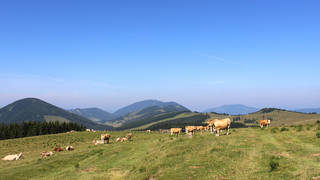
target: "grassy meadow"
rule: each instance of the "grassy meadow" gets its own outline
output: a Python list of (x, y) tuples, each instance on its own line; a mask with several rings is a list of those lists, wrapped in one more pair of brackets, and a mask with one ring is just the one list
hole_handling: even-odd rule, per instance
[[(217, 137), (207, 132), (199, 133), (192, 137), (183, 134), (178, 137), (167, 134), (160, 134), (156, 132), (149, 134), (145, 132), (133, 132), (134, 136), (131, 142), (114, 142), (118, 136), (125, 136), (128, 132), (124, 131), (110, 132), (112, 139), (110, 144), (94, 146), (92, 140), (100, 137), (101, 132), (83, 132), (69, 133), (5, 140), (0, 141), (0, 157), (10, 154), (23, 152), (25, 157), (17, 161), (0, 161), (0, 179), (8, 180), (15, 179), (151, 179), (260, 179), (309, 179), (320, 175), (320, 138), (316, 138), (317, 125), (306, 125), (293, 127), (264, 129), (252, 128), (232, 129), (231, 134)], [(75, 146), (75, 151), (55, 153), (51, 158), (40, 158), (40, 151), (50, 151), (56, 146), (66, 146), (71, 145)]]

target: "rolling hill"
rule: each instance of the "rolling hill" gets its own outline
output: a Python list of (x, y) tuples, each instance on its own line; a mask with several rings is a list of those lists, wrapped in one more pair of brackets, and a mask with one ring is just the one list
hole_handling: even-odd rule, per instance
[(272, 108), (264, 108), (257, 112), (246, 115), (230, 115), (214, 113), (205, 113), (185, 112), (170, 116), (166, 117), (163, 116), (162, 119), (160, 117), (153, 121), (152, 120), (144, 119), (144, 122), (149, 122), (142, 125), (136, 126), (127, 127), (128, 129), (141, 130), (152, 129), (150, 130), (162, 129), (166, 129), (174, 127), (179, 127), (183, 128), (187, 125), (206, 125), (202, 124), (209, 118), (216, 119), (221, 119), (229, 117), (232, 121), (232, 127), (239, 127), (258, 126), (259, 120), (266, 119), (271, 119), (271, 127), (274, 127), (286, 125), (312, 124), (319, 120), (320, 120), (320, 114), (309, 114), (290, 111), (280, 109)]
[(155, 106), (162, 107), (168, 107), (176, 109), (176, 111), (189, 111), (188, 109), (181, 105), (175, 102), (164, 102), (156, 100), (146, 100), (138, 102), (137, 102), (130, 105), (123, 107), (112, 114), (117, 117), (125, 116), (130, 113), (135, 112), (137, 112), (146, 108)]
[[(24, 158), (15, 162), (0, 161), (0, 179), (7, 180), (15, 179), (32, 180), (56, 179), (67, 180), (73, 179), (81, 180), (120, 179), (154, 180), (195, 179), (207, 180), (237, 179), (241, 180), (254, 179), (277, 179), (286, 180), (299, 179), (308, 180), (320, 176), (320, 143), (316, 135), (318, 126), (313, 125), (305, 125), (300, 131), (294, 127), (286, 127), (287, 131), (282, 131), (278, 128), (272, 128), (261, 130), (257, 128), (231, 129), (231, 134), (217, 137), (207, 132), (197, 133), (192, 137), (182, 133), (178, 137), (154, 132), (149, 133), (133, 131), (132, 141), (126, 142), (116, 142), (116, 137), (125, 137), (128, 131), (110, 131), (111, 137), (110, 144), (93, 146), (92, 140), (99, 138), (102, 132), (88, 132), (66, 133), (6, 140), (0, 140), (0, 157), (21, 152), (24, 154)], [(59, 152), (48, 158), (41, 158), (40, 152), (51, 151), (57, 145), (64, 147), (72, 145), (76, 150)], [(271, 170), (274, 164), (278, 165)]]
[(93, 121), (101, 123), (104, 123), (111, 120), (115, 118), (114, 115), (113, 115), (110, 113), (98, 108), (85, 108), (83, 109), (78, 108), (74, 109), (68, 110), (69, 112), (80, 115), (81, 116), (85, 117)]
[(20, 123), (24, 121), (38, 121), (42, 122), (45, 121), (49, 122), (49, 121), (72, 122), (77, 123), (86, 126), (87, 128), (98, 129), (102, 130), (105, 129), (112, 129), (112, 127), (98, 124), (88, 119), (83, 117), (66, 111), (60, 108), (36, 98), (25, 98), (12, 103), (0, 109), (0, 123), (10, 124), (11, 123)]
[(161, 107), (159, 106), (153, 106), (142, 109), (135, 112), (128, 113), (127, 115), (120, 117), (116, 119), (111, 122), (107, 122), (106, 124), (123, 129), (135, 127), (161, 119), (157, 116), (163, 116), (167, 117), (170, 116), (174, 116), (182, 112), (189, 112), (189, 110), (179, 107), (181, 106), (173, 105), (169, 104), (169, 105)]
[(249, 107), (244, 105), (238, 104), (235, 104), (231, 105), (225, 105), (218, 107), (213, 108), (205, 110), (204, 112), (208, 112), (225, 113), (231, 115), (242, 115), (251, 113), (256, 112), (260, 109), (258, 109), (253, 107)]

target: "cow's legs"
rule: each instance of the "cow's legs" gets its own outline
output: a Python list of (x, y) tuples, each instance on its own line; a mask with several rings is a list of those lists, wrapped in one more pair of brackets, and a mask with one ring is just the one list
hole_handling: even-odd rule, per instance
[(227, 135), (229, 135), (230, 126), (228, 126), (227, 129)]
[(220, 132), (220, 129), (217, 129), (216, 132), (216, 136), (219, 136)]

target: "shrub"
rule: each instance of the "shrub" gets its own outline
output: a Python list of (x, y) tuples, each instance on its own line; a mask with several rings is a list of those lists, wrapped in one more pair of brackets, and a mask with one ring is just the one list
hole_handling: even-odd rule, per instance
[(278, 130), (280, 130), (276, 127), (274, 128), (272, 128), (271, 131), (273, 133), (277, 133)]
[(285, 131), (289, 131), (289, 129), (285, 127), (283, 127), (279, 130), (282, 132)]
[(301, 125), (300, 124), (297, 128), (297, 132), (298, 130), (299, 132), (303, 130), (303, 126)]
[(271, 158), (269, 164), (270, 168), (270, 172), (274, 171), (274, 170), (278, 169), (278, 168), (280, 165), (276, 158), (272, 157), (274, 158)]
[(80, 164), (78, 162), (76, 165), (75, 163), (75, 168), (79, 168), (80, 166)]
[(320, 138), (320, 131), (316, 133), (317, 138)]
[(140, 173), (146, 172), (146, 167), (140, 167), (139, 170)]

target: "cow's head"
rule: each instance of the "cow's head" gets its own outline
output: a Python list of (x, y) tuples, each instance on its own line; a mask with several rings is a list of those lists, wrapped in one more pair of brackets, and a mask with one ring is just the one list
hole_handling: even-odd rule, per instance
[(268, 120), (268, 124), (272, 123), (270, 122), (272, 121)]

